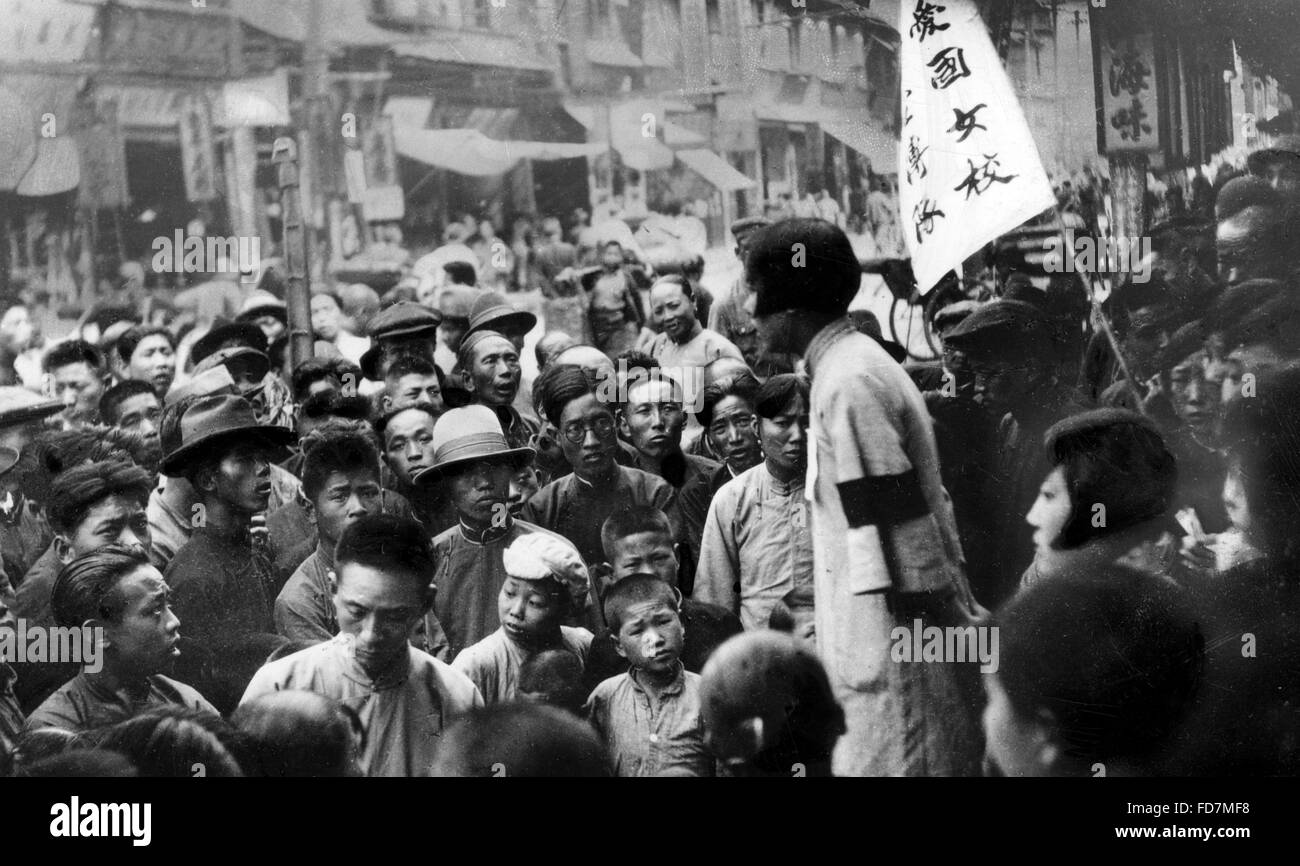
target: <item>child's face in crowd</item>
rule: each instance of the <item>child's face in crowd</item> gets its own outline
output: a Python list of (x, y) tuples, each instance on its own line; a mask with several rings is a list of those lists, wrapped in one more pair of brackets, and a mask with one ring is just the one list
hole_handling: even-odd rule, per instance
[(523, 505), (537, 493), (540, 487), (536, 472), (531, 466), (525, 466), (512, 474), (509, 485), (509, 510), (512, 515), (518, 516), (522, 509)]
[(508, 576), (498, 596), (498, 611), (501, 624), (508, 636), (517, 641), (527, 644), (537, 643), (553, 636), (560, 626), (561, 612), (560, 602), (546, 585), (550, 581), (527, 581)]
[(447, 485), (453, 502), (461, 519), (475, 528), (485, 528), (500, 520), (498, 516), (508, 499), (513, 468), (506, 460), (479, 460), (465, 466), (449, 477)]
[(1222, 381), (1212, 382), (1206, 374), (1210, 361), (1206, 352), (1198, 351), (1174, 367), (1170, 373), (1171, 399), (1179, 418), (1203, 440), (1213, 436), (1218, 415), (1223, 388)]
[(385, 429), (385, 453), (388, 464), (394, 472), (404, 483), (409, 484), (416, 471), (434, 465), (433, 435), (434, 419), (424, 411), (412, 410), (400, 413), (390, 419)]
[(222, 459), (206, 488), (234, 509), (252, 514), (266, 510), (271, 490), (269, 461), (263, 449), (253, 445), (237, 445)]
[(382, 509), (382, 493), (378, 478), (374, 472), (362, 468), (349, 471), (336, 471), (330, 474), (318, 495), (312, 500), (310, 510), (321, 539), (331, 543), (336, 542), (346, 528), (364, 516), (381, 513)]
[(601, 256), (602, 264), (608, 269), (614, 269), (622, 265), (624, 260), (622, 250), (620, 246), (616, 244), (609, 244), (602, 249)]
[(987, 674), (984, 679), (988, 700), (982, 718), (986, 742), (986, 754), (1006, 776), (1041, 776), (1050, 775), (1049, 757), (1053, 750), (1050, 740), (1050, 732), (1043, 724), (1021, 718), (1016, 712), (995, 674)]
[(312, 297), (310, 308), (313, 329), (319, 339), (330, 342), (334, 341), (339, 333), (342, 313), (337, 304), (330, 295), (317, 294)]
[(396, 664), (407, 651), (409, 632), (426, 610), (426, 598), (408, 574), (392, 574), (357, 562), (349, 562), (337, 568), (334, 601), (340, 632), (354, 637), (354, 655), (359, 664), (372, 678)]
[(152, 565), (142, 565), (119, 581), (116, 590), (124, 600), (123, 612), (118, 622), (102, 621), (105, 641), (118, 664), (129, 670), (146, 676), (165, 670), (172, 660), (180, 654), (177, 644), (180, 634), (180, 622), (169, 606), (169, 590), (160, 572)]
[(684, 638), (684, 629), (675, 606), (662, 599), (653, 599), (632, 604), (626, 609), (618, 635), (617, 653), (627, 660), (631, 666), (655, 674), (664, 674), (673, 670), (681, 654)]
[(677, 582), (678, 562), (672, 538), (658, 532), (647, 532), (627, 536), (616, 541), (612, 555), (613, 582), (637, 575), (650, 575), (660, 579), (674, 587)]

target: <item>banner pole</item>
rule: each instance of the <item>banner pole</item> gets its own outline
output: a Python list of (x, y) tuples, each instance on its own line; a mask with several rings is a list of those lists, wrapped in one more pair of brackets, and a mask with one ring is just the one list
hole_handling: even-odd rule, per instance
[[(1090, 269), (1081, 272), (1086, 274), (1085, 286), (1091, 306), (1094, 323), (1099, 327), (1107, 341), (1123, 376), (1128, 390), (1135, 400), (1135, 404), (1140, 412), (1144, 399), (1138, 389), (1108, 317), (1097, 299), (1096, 276)], [(1058, 204), (1053, 210), (1061, 237), (1063, 254), (1069, 255), (1076, 271), (1080, 269)]]

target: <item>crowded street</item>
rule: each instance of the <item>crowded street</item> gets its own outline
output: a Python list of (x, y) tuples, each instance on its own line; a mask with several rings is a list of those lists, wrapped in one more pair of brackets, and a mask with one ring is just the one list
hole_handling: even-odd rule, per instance
[[(804, 777), (1159, 778), (1296, 776), (1300, 765), (1300, 121), (1299, 4), (1285, 0), (567, 0), (0, 0), (0, 777)], [(83, 834), (85, 801), (55, 807), (50, 836)]]

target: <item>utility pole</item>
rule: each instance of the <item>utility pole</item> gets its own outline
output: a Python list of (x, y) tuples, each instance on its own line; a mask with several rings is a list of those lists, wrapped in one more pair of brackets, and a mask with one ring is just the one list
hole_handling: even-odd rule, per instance
[[(326, 12), (324, 0), (307, 0), (303, 56), (303, 92), (305, 125), (299, 138), (307, 192), (302, 203), (305, 224), (311, 230), (307, 237), (308, 247), (313, 247), (318, 234), (317, 215), (328, 215), (325, 203), (334, 189), (333, 174), (337, 167), (330, 163), (334, 148), (329, 146), (329, 136), (340, 134), (339, 119), (330, 117), (332, 104), (329, 81), (329, 56), (324, 39), (323, 22)], [(327, 263), (331, 257), (327, 254), (321, 259), (321, 264)]]
[(308, 252), (308, 229), (303, 216), (300, 197), (297, 148), (293, 138), (285, 136), (275, 140), (272, 161), (278, 168), (278, 183), (281, 193), (283, 236), (282, 241), (286, 270), (286, 298), (290, 344), (290, 360), (293, 368), (314, 356), (314, 345), (311, 326), (310, 299), (310, 274)]

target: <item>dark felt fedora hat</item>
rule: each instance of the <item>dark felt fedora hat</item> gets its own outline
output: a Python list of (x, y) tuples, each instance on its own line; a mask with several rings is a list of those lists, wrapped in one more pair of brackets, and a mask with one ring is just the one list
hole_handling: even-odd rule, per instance
[(475, 461), (492, 458), (506, 458), (518, 466), (526, 464), (535, 454), (534, 449), (527, 447), (511, 448), (504, 434), (499, 418), (489, 407), (476, 404), (446, 411), (437, 421), (433, 430), (434, 464), (415, 475), (413, 481), (418, 484), (436, 482), (445, 477), (448, 470)]
[(520, 331), (525, 333), (532, 330), (537, 324), (537, 317), (530, 312), (518, 310), (507, 301), (504, 296), (493, 292), (485, 292), (475, 299), (470, 311), (467, 336), (481, 330), (502, 331), (507, 329)]
[(254, 441), (273, 448), (289, 445), (294, 439), (294, 433), (287, 428), (259, 423), (251, 404), (242, 397), (225, 394), (214, 394), (198, 399), (185, 409), (173, 433), (174, 437), (162, 443), (164, 454), (160, 469), (163, 473), (170, 476), (181, 475), (195, 457), (212, 446), (236, 440)]

